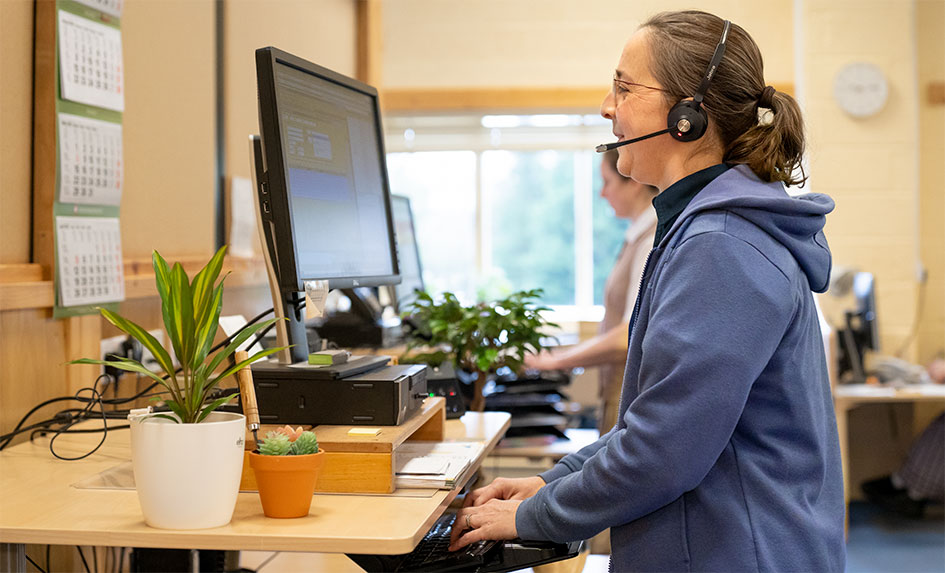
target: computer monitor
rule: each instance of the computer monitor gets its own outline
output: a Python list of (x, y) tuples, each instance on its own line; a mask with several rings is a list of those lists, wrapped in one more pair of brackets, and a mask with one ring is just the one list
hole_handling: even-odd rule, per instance
[[(293, 344), (291, 362), (307, 359), (304, 324), (299, 308), (306, 281), (327, 281), (328, 288), (348, 288), (397, 284), (401, 280), (392, 220), (391, 202), (377, 93), (373, 87), (272, 47), (256, 50), (260, 136), (253, 144), (253, 161), (262, 239), (269, 257), (270, 280), (274, 301), (288, 320), (285, 328), (279, 328), (280, 345)], [(284, 362), (291, 360), (284, 355), (279, 358)]]
[(401, 282), (394, 287), (397, 310), (403, 310), (416, 298), (415, 290), (425, 290), (422, 274), (422, 269), (418, 245), (416, 240), (415, 227), (410, 201), (406, 196), (392, 195), (393, 219), (398, 248), (398, 256), (401, 266)]
[(854, 275), (852, 289), (856, 308), (845, 312), (845, 328), (840, 330), (840, 362), (839, 367), (841, 375), (854, 382), (863, 382), (865, 378), (864, 357), (867, 350), (879, 351), (879, 340), (875, 293), (875, 280), (873, 274), (866, 272), (859, 272)]

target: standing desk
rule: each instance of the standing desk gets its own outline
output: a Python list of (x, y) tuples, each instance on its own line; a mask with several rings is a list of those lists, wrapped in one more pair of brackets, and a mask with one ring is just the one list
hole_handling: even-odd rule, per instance
[[(93, 455), (79, 461), (60, 461), (50, 454), (46, 438), (21, 444), (0, 452), (0, 544), (17, 544), (9, 549), (22, 554), (23, 544), (87, 545), (100, 546), (345, 553), (398, 554), (411, 552), (465, 484), (451, 490), (400, 490), (388, 495), (342, 494), (315, 494), (308, 517), (292, 519), (265, 518), (257, 492), (240, 493), (232, 521), (224, 527), (182, 531), (154, 529), (144, 523), (135, 490), (79, 489), (71, 485), (130, 460), (130, 435), (128, 430), (110, 431), (104, 445)], [(469, 412), (460, 419), (446, 421), (445, 439), (484, 441), (486, 447), (472, 465), (477, 468), (510, 426), (510, 414), (502, 412)], [(59, 455), (80, 455), (91, 450), (102, 437), (97, 434), (62, 435), (55, 443)], [(101, 422), (84, 422), (85, 427)]]
[(945, 405), (945, 385), (932, 384), (908, 385), (898, 387), (861, 384), (846, 384), (834, 386), (833, 395), (840, 445), (844, 485), (844, 497), (848, 517), (849, 513), (848, 509), (851, 496), (851, 485), (849, 475), (849, 412), (860, 405), (872, 403), (935, 402)]

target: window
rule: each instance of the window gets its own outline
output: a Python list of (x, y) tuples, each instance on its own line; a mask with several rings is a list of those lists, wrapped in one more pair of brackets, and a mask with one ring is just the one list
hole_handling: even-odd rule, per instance
[(411, 198), (426, 287), (433, 292), (452, 291), (465, 302), (502, 296), (518, 289), (544, 288), (544, 303), (579, 319), (591, 320), (600, 318), (604, 284), (620, 248), (627, 222), (615, 218), (609, 205), (601, 196), (600, 157), (592, 147), (611, 138), (609, 122), (595, 115), (455, 116), (388, 117), (385, 124), (391, 191)]

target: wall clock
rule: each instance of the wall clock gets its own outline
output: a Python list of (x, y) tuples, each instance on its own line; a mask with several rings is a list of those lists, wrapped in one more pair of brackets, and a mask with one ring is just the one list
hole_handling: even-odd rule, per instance
[(836, 75), (834, 81), (834, 98), (840, 108), (853, 117), (863, 118), (875, 115), (882, 110), (887, 100), (889, 91), (886, 77), (882, 70), (874, 64), (866, 62), (857, 62), (844, 65)]

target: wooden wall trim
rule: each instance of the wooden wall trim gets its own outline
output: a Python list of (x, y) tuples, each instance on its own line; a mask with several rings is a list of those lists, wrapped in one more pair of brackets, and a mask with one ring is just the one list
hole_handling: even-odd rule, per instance
[(381, 72), (382, 66), (382, 53), (383, 37), (381, 0), (358, 0), (356, 6), (356, 21), (357, 29), (356, 52), (356, 77), (361, 81), (373, 86), (380, 86), (382, 82)]
[[(520, 87), (466, 88), (381, 89), (380, 102), (386, 112), (495, 110), (499, 111), (522, 110), (575, 110), (598, 109), (607, 92), (607, 87), (598, 87), (526, 88)], [(773, 84), (774, 89), (793, 95), (794, 91), (793, 84)]]
[[(25, 280), (21, 282), (0, 282), (0, 311), (53, 308), (54, 303), (54, 286), (51, 280)], [(125, 262), (125, 292), (126, 300), (153, 297), (157, 295), (152, 268), (149, 260), (134, 260)], [(268, 282), (264, 265), (261, 260), (234, 259), (225, 261), (223, 273), (229, 273), (225, 283), (226, 287), (267, 286)], [(191, 278), (207, 261), (202, 258), (193, 258), (180, 261)]]
[(40, 0), (35, 5), (33, 150), (33, 249), (32, 261), (39, 264), (44, 272), (43, 279), (51, 280), (55, 259), (53, 206), (56, 188), (56, 128), (57, 122), (55, 105), (56, 54), (56, 2), (52, 0)]
[(36, 282), (43, 280), (43, 270), (40, 264), (23, 263), (21, 264), (0, 264), (0, 283)]

